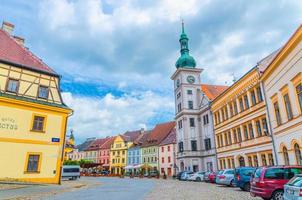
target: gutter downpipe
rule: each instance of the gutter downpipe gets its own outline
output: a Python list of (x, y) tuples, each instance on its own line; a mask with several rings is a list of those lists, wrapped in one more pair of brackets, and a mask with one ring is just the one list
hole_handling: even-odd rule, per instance
[[(216, 167), (216, 171), (218, 171), (219, 167), (217, 166), (219, 165), (217, 153), (216, 142), (216, 138), (215, 131), (214, 122), (213, 115), (211, 107), (212, 106), (212, 102), (210, 102), (209, 105), (210, 112), (211, 118), (211, 120), (213, 133), (214, 138), (213, 136), (214, 142), (214, 149), (216, 164), (215, 169)], [(214, 172), (214, 169), (213, 170)]]
[[(267, 104), (267, 98), (266, 93), (265, 91), (263, 82), (260, 79), (260, 85), (262, 92), (262, 93), (264, 97), (265, 105), (266, 110), (268, 119), (269, 132), (271, 133), (270, 136), (272, 138), (272, 142), (274, 155), (276, 162), (275, 166), (276, 165), (279, 165), (279, 161), (278, 159), (277, 152), (276, 148), (275, 141), (274, 137), (271, 123), (271, 119)], [(259, 68), (257, 68), (258, 73), (261, 77), (261, 71), (260, 73)]]

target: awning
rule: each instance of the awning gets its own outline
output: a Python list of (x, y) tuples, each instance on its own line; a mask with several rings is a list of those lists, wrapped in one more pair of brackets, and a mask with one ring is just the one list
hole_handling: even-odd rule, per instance
[(133, 165), (129, 165), (124, 168), (126, 169), (133, 169)]
[(134, 165), (133, 168), (136, 169), (140, 168), (144, 165), (140, 164), (136, 164), (138, 165)]

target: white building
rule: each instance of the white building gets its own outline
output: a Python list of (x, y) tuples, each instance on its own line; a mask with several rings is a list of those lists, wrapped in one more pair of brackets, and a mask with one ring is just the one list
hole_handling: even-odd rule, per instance
[(210, 101), (217, 96), (227, 88), (224, 86), (202, 85), (200, 75), (203, 69), (197, 68), (194, 58), (189, 55), (188, 38), (184, 31), (184, 27), (182, 25), (182, 32), (179, 40), (181, 47), (181, 55), (175, 64), (177, 69), (171, 78), (174, 82), (175, 105), (176, 113), (175, 119), (177, 124), (176, 130), (177, 140), (177, 153), (176, 155), (177, 159), (176, 164), (179, 171), (189, 170), (193, 171), (217, 170), (215, 150), (212, 115), (210, 109)]
[(261, 78), (265, 94), (273, 135), (274, 149), (275, 147), (277, 158), (277, 164), (285, 165), (302, 164), (301, 150), (302, 146), (302, 25), (298, 29), (283, 47), (279, 51), (277, 55), (265, 70), (259, 71), (263, 73)]

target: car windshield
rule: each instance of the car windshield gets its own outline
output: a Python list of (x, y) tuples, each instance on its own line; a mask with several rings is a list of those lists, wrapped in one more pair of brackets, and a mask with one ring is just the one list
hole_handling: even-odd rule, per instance
[(223, 174), (224, 171), (219, 171), (218, 174), (219, 175)]
[(234, 174), (234, 170), (226, 170), (224, 174)]
[(296, 177), (293, 177), (287, 184), (291, 186), (302, 187), (302, 177), (300, 176)]
[(261, 167), (260, 169), (259, 167), (255, 172), (254, 177), (256, 178), (260, 178), (262, 171)]

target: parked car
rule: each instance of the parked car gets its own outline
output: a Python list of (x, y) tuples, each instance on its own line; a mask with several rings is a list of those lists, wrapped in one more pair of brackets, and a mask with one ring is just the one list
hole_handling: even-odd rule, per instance
[(200, 182), (204, 180), (204, 176), (205, 172), (196, 172), (192, 174), (188, 177), (188, 180), (193, 181), (195, 181)]
[(180, 180), (185, 181), (187, 181), (190, 176), (191, 175), (195, 172), (187, 171), (186, 171), (182, 173), (181, 176)]
[(216, 184), (218, 180), (218, 176), (222, 174), (224, 170), (219, 170), (216, 174), (215, 178), (215, 182)]
[(62, 175), (61, 175), (63, 179), (76, 180), (78, 178), (80, 178), (80, 166), (78, 165), (63, 165), (62, 170)]
[(204, 181), (206, 182), (215, 183), (216, 176), (216, 172), (206, 172), (204, 176)]
[(147, 172), (143, 175), (146, 177), (157, 177), (159, 175), (158, 172), (159, 171), (151, 171)]
[(226, 169), (219, 172), (219, 173), (216, 178), (216, 183), (219, 184), (224, 185), (233, 186), (234, 180), (234, 169)]
[(176, 175), (176, 179), (180, 180), (181, 176), (181, 174), (184, 172), (180, 172)]
[(302, 174), (298, 174), (300, 175), (297, 175), (291, 179), (290, 179), (288, 183), (284, 185), (284, 192), (283, 199), (286, 200), (302, 200)]
[(260, 197), (264, 199), (269, 199), (276, 200), (283, 199), (284, 187), (285, 184), (292, 178), (296, 175), (302, 173), (302, 166), (272, 166), (270, 167), (265, 167), (257, 168), (253, 175), (252, 174), (251, 183), (251, 187), (250, 192), (251, 196), (256, 197)]
[(108, 171), (104, 170), (99, 173), (102, 175), (109, 175), (111, 173)]
[(242, 190), (246, 191), (250, 191), (250, 180), (253, 173), (255, 172), (256, 168), (252, 167), (238, 167), (240, 168), (235, 168), (234, 181), (234, 186), (238, 187)]

